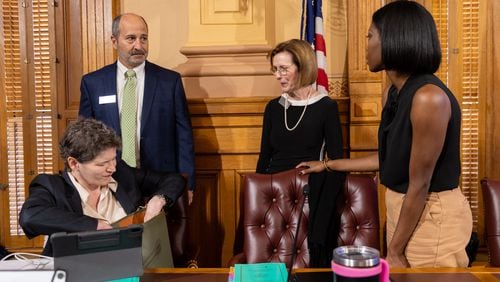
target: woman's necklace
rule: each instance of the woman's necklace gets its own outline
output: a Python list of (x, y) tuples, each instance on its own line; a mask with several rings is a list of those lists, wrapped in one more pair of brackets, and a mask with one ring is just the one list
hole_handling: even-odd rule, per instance
[(291, 128), (290, 129), (287, 123), (287, 117), (288, 99), (288, 93), (285, 97), (284, 114), (284, 120), (285, 126), (288, 131), (292, 131), (295, 130), (301, 121), (306, 111), (308, 105), (309, 99), (311, 95), (312, 85), (307, 96), (306, 104), (296, 124)]

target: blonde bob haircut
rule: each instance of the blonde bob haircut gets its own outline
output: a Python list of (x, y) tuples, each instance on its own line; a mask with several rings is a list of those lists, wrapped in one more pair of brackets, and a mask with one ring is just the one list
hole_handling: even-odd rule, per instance
[(287, 41), (279, 43), (274, 49), (269, 52), (268, 57), (270, 61), (271, 68), (273, 67), (272, 63), (273, 59), (276, 54), (284, 52), (288, 52), (292, 57), (293, 64), (297, 66), (298, 72), (297, 83), (298, 89), (312, 84), (316, 82), (317, 76), (317, 66), (316, 57), (314, 51), (309, 43), (303, 40), (296, 39), (292, 39)]

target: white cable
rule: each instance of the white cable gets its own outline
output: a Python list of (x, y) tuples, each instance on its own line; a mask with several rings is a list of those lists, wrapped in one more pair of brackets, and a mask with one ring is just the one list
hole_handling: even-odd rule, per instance
[(14, 257), (15, 260), (27, 263), (29, 266), (29, 264), (33, 265), (36, 269), (40, 269), (53, 262), (53, 258), (51, 257), (46, 256), (37, 254), (30, 253), (16, 252), (17, 253), (12, 253), (6, 256), (0, 260), (1, 261), (5, 261), (9, 258)]

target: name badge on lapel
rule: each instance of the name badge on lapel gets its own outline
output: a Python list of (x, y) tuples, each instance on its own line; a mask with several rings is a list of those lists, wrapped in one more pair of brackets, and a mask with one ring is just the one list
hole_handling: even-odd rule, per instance
[(107, 104), (116, 103), (116, 95), (108, 95), (106, 96), (100, 96), (99, 99), (99, 104)]

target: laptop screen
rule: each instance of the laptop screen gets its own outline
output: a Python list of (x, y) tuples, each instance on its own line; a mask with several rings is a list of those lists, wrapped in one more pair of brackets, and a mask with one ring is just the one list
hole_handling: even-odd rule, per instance
[(53, 247), (54, 265), (54, 270), (64, 270), (69, 281), (98, 281), (140, 276), (143, 272), (142, 256), (141, 252), (143, 225), (131, 225), (126, 227), (107, 230), (91, 231), (72, 233), (61, 232), (53, 234), (50, 238)]

